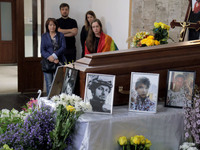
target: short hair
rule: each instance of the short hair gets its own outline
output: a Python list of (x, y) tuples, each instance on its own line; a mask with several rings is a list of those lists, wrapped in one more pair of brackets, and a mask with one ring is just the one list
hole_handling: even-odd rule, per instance
[(70, 9), (70, 7), (67, 3), (63, 3), (59, 5), (61, 6), (59, 7), (61, 11), (61, 8), (65, 7), (69, 7), (67, 8)]
[(175, 80), (178, 78), (183, 78), (185, 81), (185, 79), (184, 75), (180, 74), (179, 74), (175, 76)]
[(45, 24), (46, 30), (46, 32), (49, 32), (48, 26), (51, 20), (56, 26), (56, 27), (55, 31), (58, 32), (58, 24), (55, 18), (48, 18)]
[(98, 79), (98, 77), (94, 79), (90, 81), (89, 81), (88, 85), (88, 89), (90, 89), (92, 93), (93, 94), (94, 94), (96, 89), (100, 86), (103, 85), (103, 86), (107, 86), (109, 89), (109, 94), (111, 91), (111, 89), (113, 86), (111, 81), (105, 81), (101, 79)]
[(140, 77), (140, 79), (139, 77), (135, 85), (135, 89), (138, 89), (141, 84), (142, 84), (146, 85), (149, 90), (150, 84), (150, 82), (148, 78), (144, 77)]

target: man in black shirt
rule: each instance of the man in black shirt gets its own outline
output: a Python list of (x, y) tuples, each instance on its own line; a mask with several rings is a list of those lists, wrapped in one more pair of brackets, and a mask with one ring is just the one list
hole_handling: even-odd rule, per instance
[(76, 60), (76, 48), (75, 43), (76, 41), (75, 36), (76, 36), (78, 32), (78, 28), (76, 20), (73, 19), (68, 16), (69, 14), (69, 10), (70, 8), (68, 4), (64, 3), (63, 2), (60, 6), (60, 8), (61, 18), (57, 19), (58, 25), (58, 31), (63, 33), (65, 37), (66, 43), (66, 51), (65, 49), (64, 54), (67, 60), (67, 63), (71, 62), (75, 62)]

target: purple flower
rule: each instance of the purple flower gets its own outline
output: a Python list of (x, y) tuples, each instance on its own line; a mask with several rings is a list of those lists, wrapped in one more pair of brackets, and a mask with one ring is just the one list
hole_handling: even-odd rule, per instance
[(187, 124), (187, 125), (188, 130), (191, 126), (190, 124)]
[(197, 125), (200, 125), (200, 120), (197, 120)]
[(187, 131), (185, 134), (186, 139), (187, 138), (189, 137), (189, 133)]
[(200, 118), (200, 113), (196, 113), (196, 117)]
[(195, 105), (195, 107), (198, 107), (199, 106), (199, 102), (196, 102)]
[(24, 122), (25, 123), (20, 124), (12, 125), (14, 124), (9, 125), (7, 131), (3, 134), (0, 135), (0, 147), (6, 143), (7, 144), (15, 149), (36, 149), (40, 150), (45, 149), (48, 147), (50, 150), (51, 146), (52, 148), (50, 135), (49, 133), (54, 129), (55, 125), (55, 113), (51, 111), (49, 107), (43, 107), (39, 110), (33, 110), (32, 114), (28, 116)]

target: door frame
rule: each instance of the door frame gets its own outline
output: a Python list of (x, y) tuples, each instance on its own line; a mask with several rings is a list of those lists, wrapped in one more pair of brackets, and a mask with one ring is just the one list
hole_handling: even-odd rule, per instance
[[(30, 92), (35, 92), (39, 89), (43, 89), (43, 74), (41, 69), (40, 60), (41, 62), (41, 57), (25, 57), (25, 49), (24, 42), (25, 44), (24, 35), (24, 27), (25, 29), (24, 22), (24, 0), (16, 0), (16, 19), (17, 17), (16, 24), (16, 37), (17, 35), (16, 42), (16, 47), (18, 55), (18, 92), (23, 92), (21, 93)], [(41, 9), (41, 19), (42, 17), (41, 24), (41, 31), (43, 34), (44, 20), (44, 9)], [(44, 8), (44, 0), (41, 0), (41, 8)], [(34, 49), (33, 51), (38, 51)]]

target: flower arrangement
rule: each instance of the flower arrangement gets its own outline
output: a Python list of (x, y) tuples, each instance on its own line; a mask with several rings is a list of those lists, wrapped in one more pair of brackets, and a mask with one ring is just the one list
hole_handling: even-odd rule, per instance
[[(75, 95), (69, 96), (71, 95), (62, 94), (52, 98), (55, 102), (57, 107), (54, 111), (51, 107), (52, 106), (44, 105), (43, 104), (40, 108), (36, 107), (32, 107), (38, 102), (36, 100), (32, 99), (27, 103), (27, 107), (26, 111), (22, 111), (22, 114), (15, 110), (10, 111), (8, 110), (2, 110), (0, 114), (0, 123), (4, 125), (3, 129), (1, 125), (0, 142), (0, 149), (35, 149), (40, 150), (47, 149), (58, 150), (56, 149), (62, 150), (66, 149), (72, 142), (72, 135), (74, 131), (76, 122), (85, 109), (86, 111), (92, 107), (88, 104), (82, 104), (83, 100), (79, 97)], [(5, 122), (5, 117), (9, 117), (9, 119), (14, 119), (12, 118), (18, 117), (20, 120), (16, 122), (12, 120)], [(14, 112), (15, 115), (10, 115)], [(81, 104), (76, 104), (79, 102)]]
[(133, 38), (131, 45), (133, 47), (141, 47), (142, 45), (140, 41), (148, 37), (150, 34), (151, 33), (147, 32), (141, 31), (143, 32), (137, 32)]
[(167, 41), (169, 37), (168, 33), (169, 33), (170, 26), (167, 25), (161, 22), (157, 23), (157, 22), (154, 23), (153, 34), (155, 35), (151, 35), (149, 32), (141, 31), (143, 32), (138, 32), (132, 37), (127, 40), (128, 41), (132, 40), (131, 43), (131, 47), (140, 47), (151, 46), (163, 44), (167, 44), (168, 43)]
[(31, 110), (32, 108), (37, 106), (38, 100), (33, 98), (31, 98), (29, 102), (27, 102), (25, 106), (22, 107), (22, 110), (27, 111)]
[(171, 27), (161, 22), (158, 23), (156, 22), (155, 21), (153, 31), (155, 39), (156, 41), (157, 39), (160, 43), (161, 44), (165, 44), (169, 43), (167, 41), (169, 37), (168, 33), (170, 28)]
[(76, 111), (91, 111), (92, 109), (92, 107), (88, 101), (87, 103), (83, 102), (83, 101), (79, 96), (72, 94), (73, 95), (68, 95), (64, 93), (63, 93), (59, 95), (57, 95), (52, 97), (51, 100), (56, 103), (56, 107), (58, 107), (60, 104), (64, 106), (65, 107), (67, 105), (73, 106), (74, 107)]
[(185, 139), (186, 141), (194, 143), (197, 148), (199, 149), (200, 147), (200, 98), (199, 91), (197, 86), (195, 86), (194, 91), (193, 103), (193, 107), (186, 107), (184, 108), (185, 112), (184, 125), (185, 135)]
[(131, 137), (128, 141), (127, 138), (124, 136), (119, 137), (118, 142), (118, 144), (124, 149), (122, 150), (127, 150), (125, 149), (130, 150), (150, 150), (150, 146), (152, 145), (150, 140), (149, 140), (142, 135), (136, 135), (133, 137)]

